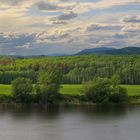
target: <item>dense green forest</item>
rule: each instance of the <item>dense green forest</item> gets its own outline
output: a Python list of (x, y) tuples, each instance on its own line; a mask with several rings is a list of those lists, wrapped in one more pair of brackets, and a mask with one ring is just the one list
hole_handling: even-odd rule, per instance
[(25, 58), (3, 57), (0, 58), (0, 84), (10, 84), (12, 80), (16, 79), (18, 77), (22, 77), (29, 78), (34, 82), (32, 83), (36, 83), (37, 77), (40, 71), (45, 69), (46, 71), (50, 68), (52, 67), (60, 70), (62, 74), (62, 78), (61, 83), (64, 84), (80, 84), (83, 82), (88, 81), (96, 77), (106, 77), (110, 78), (115, 74), (119, 75), (121, 80), (121, 84), (140, 84), (140, 57), (139, 55), (133, 56), (127, 56), (99, 55), (101, 56), (93, 55), (84, 55), (80, 56), (76, 56), (54, 57), (41, 57)]

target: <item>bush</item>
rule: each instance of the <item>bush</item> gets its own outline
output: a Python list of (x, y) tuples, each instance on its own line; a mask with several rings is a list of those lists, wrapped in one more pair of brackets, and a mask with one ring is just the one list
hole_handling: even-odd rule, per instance
[(46, 85), (40, 85), (37, 91), (36, 97), (37, 96), (39, 101), (42, 103), (50, 103), (54, 104), (57, 103), (60, 96), (59, 91), (59, 87), (57, 85), (53, 84), (50, 84)]
[(109, 79), (105, 78), (95, 78), (94, 80), (89, 82), (85, 83), (84, 87), (84, 91), (85, 95), (89, 101), (91, 101), (97, 103), (108, 102), (109, 100), (110, 93), (111, 91), (110, 87), (110, 83)]
[(113, 76), (111, 79), (105, 78), (94, 78), (93, 81), (88, 82), (84, 84), (84, 86), (83, 91), (88, 100), (96, 103), (111, 102), (119, 103), (126, 102), (128, 98), (127, 91), (126, 89), (120, 86), (119, 85), (119, 80), (117, 76)]
[(5, 95), (0, 95), (0, 103), (12, 103), (14, 101), (14, 97), (13, 96)]
[(12, 82), (12, 92), (17, 102), (30, 102), (31, 100), (32, 87), (32, 83), (30, 79), (26, 78), (18, 78), (13, 81)]
[(123, 103), (128, 101), (128, 96), (126, 88), (119, 86), (118, 87), (114, 89), (113, 94), (110, 95), (110, 101), (116, 103)]

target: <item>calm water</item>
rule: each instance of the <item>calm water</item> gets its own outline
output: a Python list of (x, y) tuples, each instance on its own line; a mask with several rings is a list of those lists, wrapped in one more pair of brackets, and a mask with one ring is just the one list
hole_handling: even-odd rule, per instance
[(116, 107), (101, 106), (95, 107), (79, 107), (55, 108), (57, 107), (43, 109), (38, 107), (39, 108), (21, 107), (8, 107), (0, 106), (0, 140), (140, 140), (140, 106), (134, 106), (124, 107), (120, 106)]

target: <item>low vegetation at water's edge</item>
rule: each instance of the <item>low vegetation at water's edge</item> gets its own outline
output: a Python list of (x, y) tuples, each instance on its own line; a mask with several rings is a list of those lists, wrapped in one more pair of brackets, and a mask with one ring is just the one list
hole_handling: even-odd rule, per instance
[[(27, 90), (28, 92), (27, 88), (21, 88), (22, 92), (20, 94), (20, 91), (17, 90), (17, 92), (19, 92), (19, 95), (14, 98), (14, 101), (23, 102), (39, 102), (39, 100), (44, 102), (47, 101), (51, 102), (52, 103), (58, 101), (59, 98), (60, 100), (60, 97), (65, 97), (64, 100), (66, 99), (67, 102), (72, 101), (76, 98), (77, 99), (80, 101), (82, 100), (83, 102), (83, 98), (84, 96), (84, 101), (100, 102), (108, 102), (109, 100), (113, 102), (119, 102), (123, 101), (123, 98), (126, 101), (127, 96), (122, 96), (127, 94), (122, 94), (127, 91), (124, 89), (127, 89), (128, 93), (128, 95), (132, 97), (139, 96), (138, 92), (140, 88), (140, 86), (136, 85), (134, 87), (131, 85), (123, 85), (119, 86), (117, 82), (117, 84), (113, 90), (113, 83), (116, 83), (114, 78), (112, 83), (111, 79), (103, 78), (96, 78), (92, 83), (92, 81), (87, 82), (83, 85), (64, 85), (58, 86), (57, 91), (59, 91), (59, 87), (60, 89), (60, 93), (62, 94), (55, 94), (58, 96), (54, 96), (48, 97), (47, 92), (45, 89), (43, 93), (39, 92), (38, 86), (34, 85), (32, 87), (32, 93), (26, 94)], [(26, 86), (26, 83), (31, 86), (30, 81), (27, 80), (29, 79), (21, 78), (17, 78), (13, 83), (12, 88), (11, 85), (0, 85), (1, 96), (5, 98), (5, 96), (10, 97), (12, 97), (12, 93), (13, 88), (15, 85), (20, 87), (21, 85), (22, 87)], [(86, 98), (85, 97), (86, 92), (88, 92), (88, 91), (82, 91), (87, 89), (92, 90), (88, 93), (93, 94), (96, 92), (98, 96), (94, 95), (93, 96), (93, 101), (92, 100), (91, 101), (92, 97)], [(107, 95), (107, 98), (103, 97), (101, 100), (96, 98), (98, 97), (100, 98), (100, 95), (102, 98), (102, 91)], [(55, 87), (51, 88), (48, 88), (52, 94), (52, 95), (57, 92), (53, 90), (56, 88)], [(7, 89), (8, 91), (6, 95), (5, 92), (6, 90), (3, 89)], [(43, 73), (43, 81), (45, 80), (44, 77), (45, 77)], [(106, 87), (103, 91), (103, 86), (107, 86)], [(132, 91), (132, 89), (134, 89), (136, 88), (135, 92)], [(43, 96), (43, 100), (41, 99), (41, 95)], [(94, 82), (95, 80), (96, 84), (94, 84)], [(31, 96), (29, 95), (32, 95), (32, 98), (30, 98)], [(120, 97), (121, 99), (121, 100), (119, 99)], [(30, 87), (30, 89), (29, 92), (31, 89)], [(92, 88), (94, 89), (89, 89)], [(36, 92), (37, 89), (37, 94)], [(91, 96), (92, 96), (92, 95), (88, 95)]]

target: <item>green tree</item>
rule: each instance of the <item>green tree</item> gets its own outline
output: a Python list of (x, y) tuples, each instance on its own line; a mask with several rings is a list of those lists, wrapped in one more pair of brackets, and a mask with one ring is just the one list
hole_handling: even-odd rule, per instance
[(111, 84), (112, 82), (113, 87), (117, 87), (120, 83), (120, 79), (119, 75), (113, 75), (111, 79)]
[(58, 100), (60, 96), (59, 92), (61, 79), (61, 74), (59, 70), (55, 69), (50, 69), (52, 70), (49, 70), (45, 72), (44, 71), (39, 74), (38, 83), (37, 89), (37, 93), (38, 97), (40, 97), (41, 102), (46, 103), (57, 103)]
[(112, 91), (110, 95), (110, 101), (113, 102), (118, 103), (127, 102), (128, 98), (127, 89), (121, 86), (120, 85), (120, 79), (118, 75), (114, 75), (111, 79), (112, 87)]
[(29, 102), (31, 99), (32, 87), (32, 83), (30, 79), (26, 78), (18, 78), (12, 81), (12, 92), (14, 96), (15, 97), (17, 102)]

